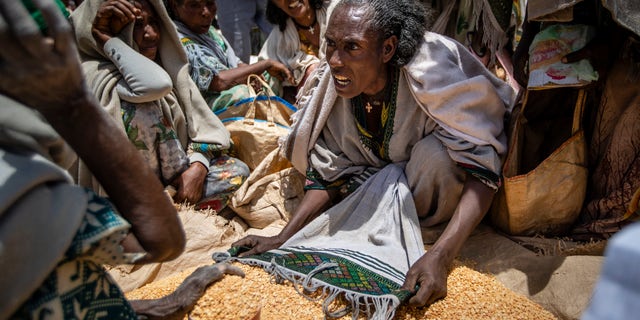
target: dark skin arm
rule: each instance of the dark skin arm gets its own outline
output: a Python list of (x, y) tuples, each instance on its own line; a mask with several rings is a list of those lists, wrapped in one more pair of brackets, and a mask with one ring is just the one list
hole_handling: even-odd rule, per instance
[(132, 225), (131, 232), (135, 239), (124, 244), (126, 252), (147, 252), (140, 263), (169, 260), (178, 256), (184, 248), (185, 236), (175, 208), (163, 192), (161, 183), (125, 135), (104, 111), (88, 88), (84, 80), (72, 31), (70, 25), (51, 0), (33, 0), (34, 5), (41, 10), (49, 28), (49, 33), (43, 36), (20, 1), (0, 1), (0, 38), (5, 44), (0, 52), (0, 92), (40, 112), (76, 152), (91, 170), (109, 195), (112, 202), (123, 216)]
[(311, 64), (313, 65), (309, 65), (305, 71), (305, 75), (296, 88), (299, 90), (303, 87), (310, 74), (317, 68), (317, 64)]
[(214, 77), (209, 86), (209, 90), (219, 92), (227, 90), (236, 85), (246, 83), (248, 77), (252, 74), (260, 75), (265, 71), (282, 81), (287, 80), (293, 83), (293, 76), (290, 70), (283, 64), (274, 60), (268, 59), (259, 61), (253, 64), (240, 64), (237, 68), (221, 71)]
[[(411, 305), (420, 306), (429, 305), (446, 296), (447, 292), (447, 279), (449, 271), (455, 258), (458, 254), (462, 246), (475, 228), (484, 217), (490, 206), (494, 195), (494, 191), (475, 178), (468, 176), (464, 186), (460, 201), (451, 219), (443, 233), (429, 250), (410, 267), (402, 289), (408, 290), (415, 294), (408, 300)], [(418, 290), (414, 289), (416, 285), (420, 286)]]
[(250, 250), (240, 253), (239, 256), (242, 257), (254, 254), (258, 254), (279, 247), (304, 226), (314, 219), (331, 206), (332, 199), (337, 197), (337, 191), (319, 190), (308, 190), (305, 194), (299, 206), (288, 223), (278, 235), (270, 237), (251, 235), (232, 243), (232, 247), (240, 247), (242, 246), (251, 248)]

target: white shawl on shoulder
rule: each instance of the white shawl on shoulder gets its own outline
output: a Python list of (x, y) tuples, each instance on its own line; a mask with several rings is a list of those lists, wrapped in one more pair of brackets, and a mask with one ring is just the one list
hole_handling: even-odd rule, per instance
[(318, 62), (324, 55), (324, 35), (330, 14), (330, 11), (334, 5), (331, 0), (325, 0), (322, 8), (316, 11), (316, 18), (318, 22), (320, 30), (320, 39), (319, 58), (308, 54), (300, 50), (300, 39), (295, 25), (291, 18), (287, 19), (285, 31), (283, 33), (277, 26), (273, 29), (265, 41), (259, 55), (259, 60), (263, 60), (270, 59), (282, 62), (292, 71), (296, 83), (292, 84), (284, 81), (283, 86), (297, 86), (303, 78), (307, 67)]

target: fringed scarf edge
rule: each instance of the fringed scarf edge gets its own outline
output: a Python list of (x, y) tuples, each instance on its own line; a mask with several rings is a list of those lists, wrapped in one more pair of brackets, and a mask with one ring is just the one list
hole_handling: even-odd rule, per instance
[[(335, 263), (331, 263), (325, 262), (317, 266), (313, 271), (308, 274), (298, 272), (277, 264), (274, 256), (270, 261), (266, 261), (254, 258), (246, 258), (232, 257), (226, 253), (216, 253), (213, 257), (216, 262), (226, 261), (231, 262), (236, 261), (247, 265), (258, 266), (262, 268), (270, 275), (275, 283), (281, 284), (285, 281), (289, 281), (292, 285), (298, 294), (311, 301), (318, 301), (323, 300), (322, 304), (323, 312), (327, 318), (340, 318), (352, 311), (352, 319), (356, 319), (360, 316), (360, 312), (364, 313), (368, 319), (386, 319), (390, 320), (394, 318), (396, 309), (402, 301), (398, 296), (392, 294), (374, 295), (352, 292), (336, 286), (314, 278), (315, 275), (329, 268), (339, 266)], [(341, 295), (341, 293), (348, 304), (346, 307), (338, 309), (331, 308)]]

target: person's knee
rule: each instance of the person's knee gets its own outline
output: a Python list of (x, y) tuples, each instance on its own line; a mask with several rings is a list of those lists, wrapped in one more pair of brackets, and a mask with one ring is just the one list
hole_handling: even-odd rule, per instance
[(446, 147), (436, 138), (432, 136), (428, 136), (423, 139), (414, 145), (411, 153), (411, 157), (407, 164), (406, 172), (408, 177), (422, 176), (429, 177), (428, 179), (436, 181), (445, 182), (452, 179), (459, 180), (464, 177), (461, 170), (449, 155)]
[(411, 189), (418, 214), (422, 218), (426, 218), (434, 224), (445, 221), (451, 216), (458, 202), (466, 176), (465, 172), (451, 159), (445, 146), (435, 137), (426, 137), (415, 145), (413, 149), (405, 170), (406, 175)]

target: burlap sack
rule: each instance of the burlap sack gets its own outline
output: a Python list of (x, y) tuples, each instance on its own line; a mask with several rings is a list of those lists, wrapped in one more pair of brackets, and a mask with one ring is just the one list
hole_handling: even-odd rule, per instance
[(252, 172), (245, 183), (236, 191), (230, 202), (230, 207), (252, 228), (263, 228), (275, 222), (288, 220), (304, 196), (304, 188), (305, 177), (294, 168), (289, 161), (281, 156), (280, 149), (276, 148), (268, 154)]
[[(247, 84), (251, 97), (240, 101), (231, 107), (222, 110), (216, 113), (230, 133), (234, 145), (235, 155), (250, 167), (253, 171), (263, 159), (273, 150), (277, 147), (277, 142), (279, 138), (289, 133), (291, 121), (290, 117), (297, 109), (286, 101), (275, 95), (269, 86), (258, 76), (252, 75), (248, 77)], [(259, 83), (264, 87), (260, 92), (256, 93), (251, 83), (255, 81)]]
[[(255, 112), (255, 118), (264, 120), (268, 119), (270, 113), (275, 123), (290, 125), (291, 121), (290, 116), (297, 111), (296, 107), (280, 97), (276, 95), (269, 85), (257, 75), (250, 75), (247, 80), (247, 86), (250, 97), (243, 99), (228, 107), (216, 111), (215, 113), (221, 120), (240, 117), (245, 117), (252, 104), (257, 103), (258, 105)], [(262, 86), (262, 90), (257, 93), (251, 83), (256, 82)]]
[[(525, 113), (528, 103), (529, 91), (525, 97), (521, 111), (517, 116), (510, 140), (509, 151), (503, 169), (504, 185), (496, 194), (490, 212), (491, 221), (501, 230), (511, 235), (559, 235), (567, 231), (577, 218), (581, 210), (586, 195), (587, 177), (587, 164), (586, 143), (581, 124), (582, 114), (585, 101), (585, 90), (579, 89), (573, 112), (573, 120), (570, 137), (531, 170), (523, 170), (525, 159), (534, 157), (524, 137), (532, 130)], [(548, 105), (547, 108), (559, 108), (560, 106)]]

